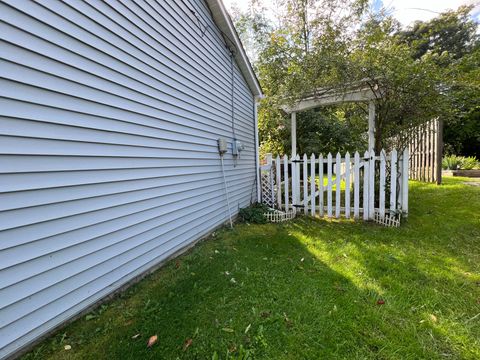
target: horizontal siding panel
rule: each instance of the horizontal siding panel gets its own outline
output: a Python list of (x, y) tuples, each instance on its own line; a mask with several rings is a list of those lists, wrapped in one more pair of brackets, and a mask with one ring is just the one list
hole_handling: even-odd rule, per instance
[[(167, 193), (157, 197), (109, 207), (102, 209), (98, 209), (95, 213), (89, 212), (78, 214), (74, 216), (65, 216), (46, 222), (46, 221), (30, 224), (26, 226), (11, 228), (4, 230), (0, 232), (0, 249), (5, 249), (29, 242), (41, 240), (44, 238), (64, 233), (84, 227), (90, 226), (113, 219), (122, 217), (154, 208), (160, 207), (163, 205), (176, 202), (187, 199), (183, 206), (188, 206), (196, 197), (204, 195), (208, 193), (210, 197), (223, 196), (222, 192), (219, 188), (197, 187), (187, 192), (183, 191)], [(246, 194), (253, 189), (253, 182), (246, 185), (245, 190)], [(8, 258), (2, 250), (2, 257), (5, 256), (4, 260), (6, 265)], [(232, 209), (236, 205), (232, 199)], [(41, 247), (40, 241), (37, 245)], [(39, 249), (36, 251), (43, 251)]]
[[(56, 24), (55, 18), (51, 18), (49, 22), (43, 25), (42, 32), (38, 34), (44, 36), (45, 33), (52, 33), (49, 39), (53, 37), (56, 44), (63, 44), (64, 49), (77, 52), (87, 59), (96, 59), (100, 57), (105, 60), (109, 60), (106, 64), (111, 68), (120, 67), (123, 73), (129, 74), (132, 70), (136, 69), (136, 76), (150, 83), (156, 80), (151, 78), (152, 74), (163, 81), (167, 81), (171, 86), (177, 89), (184, 89), (184, 85), (180, 84), (175, 87), (174, 83), (175, 77), (184, 76), (185, 71), (185, 67), (179, 69), (175, 72), (165, 73), (160, 72), (159, 69), (167, 69), (165, 65), (158, 63), (158, 59), (164, 57), (165, 51), (157, 52), (145, 60), (145, 49), (140, 50), (130, 45), (126, 50), (120, 47), (128, 43), (120, 43), (118, 47), (113, 47), (111, 43), (116, 43), (118, 37), (113, 35), (111, 29), (95, 29), (96, 31), (88, 34), (97, 41), (87, 43), (88, 47), (82, 46), (80, 41), (76, 40), (78, 31), (73, 30), (70, 32), (73, 37), (69, 37), (67, 33), (62, 33), (59, 29), (47, 24)], [(38, 27), (42, 25), (28, 26), (34, 20), (26, 15), (4, 5), (4, 11), (5, 15), (3, 20), (13, 25), (21, 24), (22, 28), (31, 29), (38, 32)], [(224, 87), (223, 95), (230, 86), (230, 74), (217, 84)], [(31, 35), (25, 43), (27, 48), (31, 47), (30, 42), (35, 41)], [(98, 35), (108, 30), (109, 37), (101, 38)], [(184, 81), (188, 84), (192, 82), (191, 78), (185, 77)], [(95, 54), (98, 52), (106, 52), (111, 56)], [(160, 43), (156, 42), (156, 48), (165, 46)], [(192, 91), (200, 86), (193, 83)], [(146, 72), (150, 76), (138, 73), (139, 71)], [(177, 61), (186, 62), (180, 56)], [(38, 49), (42, 49), (45, 47), (43, 43)], [(23, 34), (15, 34), (16, 37), (21, 37)], [(116, 55), (115, 59), (112, 58), (112, 53)], [(228, 104), (228, 99), (223, 98)], [(89, 61), (90, 67), (93, 61)], [(17, 40), (16, 43), (23, 44)], [(96, 46), (92, 48), (92, 43)], [(206, 78), (201, 80), (205, 82)], [(136, 64), (135, 68), (131, 67)], [(209, 74), (211, 78), (213, 74)]]
[[(180, 242), (182, 237), (176, 237), (176, 243), (181, 242), (172, 246), (170, 243), (160, 245), (154, 249), (147, 250), (147, 252), (138, 256), (119, 268), (115, 268), (110, 272), (81, 287), (74, 284), (74, 290), (61, 298), (48, 304), (28, 317), (24, 317), (15, 322), (19, 326), (10, 330), (8, 327), (0, 329), (0, 336), (7, 344), (13, 341), (24, 333), (24, 331), (29, 332), (35, 330), (36, 324), (43, 323), (61, 314), (69, 309), (69, 304), (78, 302), (79, 299), (87, 300), (89, 296), (98, 299), (102, 297), (102, 290), (106, 294), (120, 285), (115, 285), (116, 281), (122, 280), (123, 283), (136, 276), (138, 269), (142, 269), (142, 265), (146, 263), (151, 266), (157, 263), (183, 245), (196, 238), (200, 235), (207, 232), (212, 226), (208, 227), (209, 222), (203, 224), (193, 229), (187, 230), (183, 237), (191, 236), (184, 241)], [(206, 218), (213, 222), (218, 221), (223, 217), (222, 213), (212, 218)], [(109, 263), (107, 267), (115, 266), (118, 261), (113, 261), (113, 265)], [(94, 296), (99, 293), (101, 296)]]
[[(0, 78), (0, 97), (10, 98), (33, 103), (39, 103), (54, 107), (58, 107), (74, 111), (83, 112), (99, 116), (125, 118), (131, 119), (138, 115), (142, 115), (152, 119), (169, 119), (185, 126), (198, 128), (204, 131), (214, 131), (220, 136), (228, 136), (230, 130), (229, 121), (226, 120), (224, 126), (215, 126), (214, 121), (210, 126), (204, 123), (209, 119), (207, 118), (202, 118), (187, 111), (172, 105), (165, 104), (163, 110), (136, 103), (132, 101), (124, 101), (117, 97), (96, 90), (78, 86), (79, 94), (71, 90), (70, 87), (64, 86), (65, 93), (55, 91), (55, 90), (32, 86), (26, 83), (9, 80)], [(97, 102), (97, 95), (109, 103)], [(254, 135), (253, 134), (244, 134), (246, 137)], [(83, 98), (76, 95), (83, 95), (87, 98)], [(203, 119), (203, 123), (199, 120)]]
[[(153, 168), (173, 167), (208, 166), (214, 166), (218, 165), (219, 160), (211, 158), (201, 158), (197, 155), (196, 159), (192, 159), (188, 154), (184, 154), (184, 158), (177, 157), (167, 158), (139, 158), (132, 157), (128, 158), (112, 157), (91, 157), (91, 158), (67, 156), (44, 156), (40, 155), (36, 156), (5, 155), (0, 169), (0, 173), (31, 172), (54, 171), (89, 170), (122, 169)], [(251, 155), (244, 151), (245, 158), (239, 161), (248, 161), (245, 157)], [(231, 165), (233, 161), (229, 161), (226, 165)]]
[(0, 84), (5, 86), (5, 90), (0, 94), (4, 94), (11, 89), (16, 89), (18, 84), (37, 87), (43, 89), (77, 98), (92, 103), (99, 103), (105, 106), (114, 107), (118, 109), (124, 109), (134, 113), (138, 113), (154, 117), (160, 117), (166, 113), (177, 114), (181, 116), (189, 121), (201, 124), (204, 128), (209, 127), (220, 130), (225, 130), (224, 118), (219, 117), (206, 112), (197, 107), (184, 103), (184, 106), (179, 106), (176, 99), (161, 101), (151, 101), (145, 104), (136, 100), (133, 94), (130, 95), (118, 96), (102, 90), (61, 78), (48, 75), (42, 72), (11, 63), (6, 61), (0, 60), (0, 75), (5, 79)]
[[(164, 187), (177, 184), (194, 183), (209, 180), (224, 180), (218, 178), (218, 169), (215, 171), (194, 173), (185, 171), (185, 175), (167, 175), (163, 174), (164, 170), (162, 168), (161, 175), (153, 178), (139, 179), (132, 179), (125, 181), (121, 181), (116, 178), (114, 182), (101, 183), (93, 175), (90, 184), (72, 186), (74, 185), (52, 188), (31, 190), (27, 193), (24, 191), (19, 191), (4, 193), (2, 196), (3, 201), (0, 205), (0, 211), (26, 208), (41, 205), (52, 204), (113, 194), (120, 194), (140, 190), (146, 190)], [(238, 176), (236, 173), (232, 175), (230, 171), (226, 173), (226, 181), (235, 180)], [(244, 170), (249, 169), (244, 166)], [(33, 177), (29, 173), (28, 177)]]
[[(227, 138), (229, 150), (224, 159), (231, 209), (236, 214), (256, 197), (254, 99), (211, 16), (207, 4), (202, 1), (150, 2), (135, 0), (94, 1), (50, 0), (40, 2), (7, 0), (0, 4), (0, 358), (7, 356), (174, 253), (228, 220), (225, 188), (217, 146), (218, 137)], [(231, 143), (234, 137), (246, 145), (240, 159), (233, 159)], [(233, 120), (232, 115), (232, 80), (233, 84)]]
[[(17, 264), (10, 263), (8, 267), (1, 270), (0, 289), (14, 285), (27, 279), (31, 279), (38, 275), (74, 260), (121, 242), (163, 225), (176, 226), (176, 220), (181, 216), (190, 216), (194, 214), (204, 214), (203, 210), (214, 207), (228, 212), (223, 199), (210, 197), (206, 200), (199, 197), (193, 200), (197, 201), (188, 207), (176, 207), (172, 204), (167, 204), (161, 208), (152, 209), (126, 217), (111, 220), (107, 223), (99, 224), (86, 229), (84, 228), (73, 231), (62, 237), (62, 243), (57, 242), (61, 236), (53, 236), (42, 240), (42, 248), (39, 252), (34, 243), (12, 248), (9, 254), (15, 257)], [(240, 205), (244, 204), (243, 199), (236, 198)]]
[[(85, 198), (78, 200), (42, 205), (4, 212), (0, 214), (0, 231), (42, 222), (64, 217), (101, 210), (103, 209), (131, 204), (161, 197), (165, 194), (177, 193), (191, 191), (200, 188), (214, 187), (217, 191), (221, 192), (223, 183), (221, 178), (198, 181), (194, 183), (190, 181), (183, 183), (179, 182), (165, 186), (150, 188), (108, 195), (103, 195), (100, 197)], [(244, 177), (236, 178), (235, 183), (238, 185)]]
[(0, 136), (0, 141), (4, 145), (0, 151), (0, 154), (37, 155), (89, 156), (124, 157), (159, 158), (176, 158), (177, 156), (181, 158), (200, 159), (218, 159), (218, 155), (215, 147), (197, 144), (181, 143), (173, 141), (157, 140), (157, 146), (144, 146), (140, 145), (108, 144), (102, 143), (102, 137), (95, 137), (96, 133), (92, 133), (90, 141), (49, 139), (14, 136)]
[[(31, 305), (24, 308), (26, 310), (31, 307), (32, 301), (35, 302), (32, 296), (57, 284), (65, 280), (73, 278), (77, 275), (92, 269), (99, 264), (103, 263), (127, 254), (141, 246), (147, 249), (152, 247), (149, 241), (161, 241), (168, 242), (173, 238), (170, 233), (176, 234), (180, 231), (185, 231), (185, 227), (180, 229), (175, 222), (175, 218), (169, 218), (162, 217), (158, 222), (157, 226), (144, 231), (122, 240), (116, 239), (116, 242), (107, 246), (103, 244), (104, 237), (98, 239), (92, 244), (97, 245), (97, 249), (86, 256), (81, 256), (73, 254), (60, 268), (51, 270), (44, 270), (40, 273), (25, 280), (3, 289), (2, 307), (0, 309), (0, 315), (3, 309), (6, 310), (11, 304), (16, 304), (23, 299), (25, 303)], [(224, 215), (227, 211), (225, 206), (218, 207), (222, 204), (222, 199), (211, 199), (203, 204), (208, 204), (211, 206), (205, 207), (197, 206), (199, 212), (195, 213), (184, 214), (191, 224), (195, 222), (202, 222), (202, 217), (208, 216), (209, 212), (213, 209), (219, 213), (223, 211)], [(0, 316), (0, 329), (7, 321), (5, 316)], [(16, 311), (10, 316), (18, 316), (20, 312)], [(38, 301), (42, 301), (49, 302), (46, 299), (38, 299)], [(36, 296), (42, 298), (41, 293)], [(62, 287), (60, 291), (66, 291)]]
[[(163, 167), (160, 168), (118, 169), (109, 170), (79, 171), (40, 172), (36, 173), (29, 172), (21, 173), (2, 174), (0, 177), (0, 193), (7, 203), (9, 203), (8, 199), (12, 199), (18, 196), (17, 192), (34, 190), (70, 187), (82, 185), (111, 183), (149, 179), (160, 179), (166, 177), (170, 177), (195, 176), (199, 174), (212, 174), (217, 177), (221, 170), (220, 162), (215, 166)], [(235, 168), (236, 172), (242, 173), (251, 169), (251, 165), (247, 161), (242, 161), (242, 164), (238, 164)], [(38, 201), (28, 196), (23, 196), (28, 198), (20, 201)], [(59, 189), (58, 196), (61, 196), (62, 192)], [(231, 171), (226, 169), (227, 174)]]
[[(208, 98), (198, 100), (191, 96), (196, 94), (191, 88), (189, 93), (187, 85), (182, 85), (185, 89), (181, 91), (165, 83), (167, 78), (163, 76), (161, 81), (157, 81), (153, 84), (144, 84), (135, 79), (111, 70), (105, 66), (97, 64), (89, 60), (84, 60), (85, 65), (79, 64), (75, 67), (58, 60), (51, 59), (41, 54), (34, 54), (29, 50), (4, 42), (0, 42), (0, 50), (4, 59), (13, 63), (40, 70), (44, 73), (94, 87), (100, 90), (119, 95), (146, 104), (154, 102), (160, 99), (174, 99), (193, 105), (215, 116), (228, 117), (230, 108), (228, 102), (219, 106)], [(244, 118), (248, 116), (248, 109), (241, 109), (239, 114)], [(58, 47), (54, 53), (58, 57)], [(25, 47), (32, 43), (26, 42)]]
[[(15, 117), (22, 120), (26, 120), (47, 122), (101, 130), (119, 133), (134, 134), (149, 138), (172, 139), (202, 144), (209, 143), (216, 141), (211, 131), (204, 131), (191, 127), (186, 131), (185, 126), (167, 119), (158, 119), (140, 115), (133, 118), (125, 116), (125, 113), (117, 118), (112, 118), (107, 115), (101, 115), (85, 113), (89, 109), (84, 109), (85, 112), (59, 107), (0, 97), (0, 109), (5, 117)], [(8, 131), (16, 131), (12, 129)]]
[(43, 139), (70, 140), (70, 141), (91, 142), (106, 144), (124, 145), (157, 148), (168, 148), (183, 147), (186, 149), (190, 149), (198, 147), (213, 152), (217, 152), (217, 144), (216, 139), (198, 139), (197, 137), (186, 134), (170, 134), (166, 131), (164, 136), (157, 137), (149, 136), (147, 131), (144, 135), (100, 129), (91, 128), (79, 126), (70, 126), (57, 123), (29, 120), (0, 116), (0, 134), (18, 137), (25, 137)]

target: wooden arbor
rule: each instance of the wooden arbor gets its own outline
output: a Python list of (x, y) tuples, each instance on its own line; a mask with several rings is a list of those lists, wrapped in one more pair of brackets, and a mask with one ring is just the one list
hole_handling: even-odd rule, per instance
[(291, 137), (292, 142), (291, 155), (295, 156), (297, 152), (296, 123), (296, 113), (300, 111), (331, 105), (352, 102), (365, 102), (369, 104), (368, 129), (368, 151), (373, 150), (375, 142), (375, 100), (382, 98), (382, 91), (377, 87), (373, 88), (366, 83), (366, 80), (358, 83), (350, 85), (346, 88), (329, 90), (319, 89), (316, 93), (321, 95), (314, 95), (308, 96), (298, 101), (292, 107), (284, 106), (283, 108), (287, 113), (291, 114)]

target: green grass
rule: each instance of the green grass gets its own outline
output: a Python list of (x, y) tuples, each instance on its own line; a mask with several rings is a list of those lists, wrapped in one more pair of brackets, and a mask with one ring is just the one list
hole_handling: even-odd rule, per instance
[[(411, 188), (409, 221), (396, 230), (368, 223), (301, 218), (284, 225), (237, 225), (234, 230), (222, 230), (178, 259), (173, 261), (97, 311), (65, 328), (33, 350), (26, 358), (77, 359), (209, 359), (223, 358), (301, 359), (480, 359), (480, 188), (463, 184), (464, 179), (447, 178), (441, 187), (413, 182)], [(158, 342), (149, 349), (146, 344), (150, 335), (158, 335)], [(63, 348), (68, 344), (73, 348), (68, 351)], [(184, 345), (190, 338), (191, 346)]]

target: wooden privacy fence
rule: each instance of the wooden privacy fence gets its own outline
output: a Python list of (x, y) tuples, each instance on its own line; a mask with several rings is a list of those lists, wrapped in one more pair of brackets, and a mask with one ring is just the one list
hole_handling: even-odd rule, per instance
[(267, 155), (266, 165), (261, 166), (262, 180), (262, 201), (273, 208), (287, 212), (302, 213), (306, 215), (334, 218), (340, 217), (369, 220), (396, 217), (401, 213), (408, 214), (408, 170), (409, 162), (403, 160), (408, 158), (408, 148), (398, 159), (396, 149), (387, 155), (384, 150), (378, 156), (373, 152), (366, 151), (362, 156), (357, 152), (351, 157), (348, 151), (343, 158), (339, 152), (334, 158), (330, 153), (325, 157), (312, 155), (308, 158), (306, 154), (291, 159), (286, 155), (282, 158), (272, 159), (271, 155)]
[(410, 179), (426, 182), (432, 182), (441, 183), (442, 167), (443, 139), (443, 129), (441, 120), (435, 119), (424, 123), (410, 130), (409, 152), (410, 153), (409, 166), (410, 171), (409, 174)]

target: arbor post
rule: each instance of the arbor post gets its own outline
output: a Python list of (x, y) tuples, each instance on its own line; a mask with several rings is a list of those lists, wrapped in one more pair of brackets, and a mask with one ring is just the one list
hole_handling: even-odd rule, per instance
[(369, 102), (369, 107), (368, 128), (368, 150), (370, 151), (374, 149), (375, 145), (375, 103), (372, 99)]
[(291, 158), (294, 159), (296, 155), (296, 151), (297, 145), (296, 146), (297, 141), (296, 134), (296, 112), (292, 112), (291, 115)]

